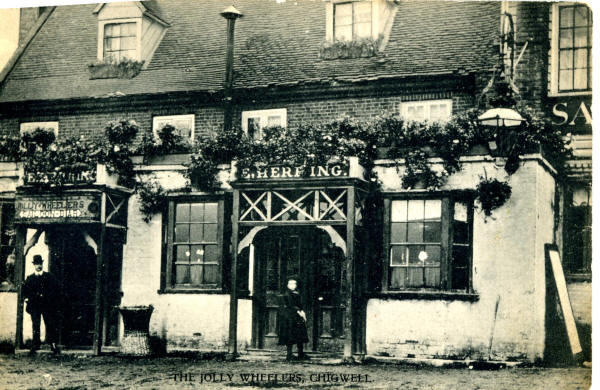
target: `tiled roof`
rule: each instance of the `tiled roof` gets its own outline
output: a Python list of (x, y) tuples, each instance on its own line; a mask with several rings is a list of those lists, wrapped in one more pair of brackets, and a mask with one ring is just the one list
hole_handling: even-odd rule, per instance
[[(370, 58), (325, 60), (319, 59), (319, 49), (325, 38), (325, 3), (321, 0), (234, 0), (233, 4), (245, 15), (236, 23), (235, 72), (235, 88), (243, 88), (337, 81), (354, 81), (407, 76), (450, 74), (467, 74), (489, 69), (495, 58), (494, 42), (497, 36), (500, 2), (400, 1), (384, 56)], [(5, 80), (0, 91), (0, 102), (98, 97), (118, 93), (129, 95), (185, 91), (217, 91), (222, 88), (225, 70), (226, 21), (218, 14), (231, 2), (218, 0), (153, 0), (147, 4), (153, 12), (171, 24), (147, 68), (131, 80), (115, 79), (90, 80), (87, 65), (96, 60), (97, 22), (93, 4), (57, 7), (32, 41)]]

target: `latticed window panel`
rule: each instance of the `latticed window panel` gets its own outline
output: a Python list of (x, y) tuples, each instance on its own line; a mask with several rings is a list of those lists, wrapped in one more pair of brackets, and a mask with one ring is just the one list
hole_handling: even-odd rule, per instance
[(298, 189), (263, 191), (240, 191), (240, 222), (296, 222), (329, 221), (344, 222), (347, 218), (347, 190), (342, 188), (334, 188), (322, 190), (296, 190)]

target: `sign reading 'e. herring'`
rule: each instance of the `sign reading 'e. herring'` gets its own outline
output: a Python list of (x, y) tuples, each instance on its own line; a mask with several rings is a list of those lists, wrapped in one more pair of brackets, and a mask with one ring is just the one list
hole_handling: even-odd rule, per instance
[(100, 205), (98, 197), (90, 194), (66, 195), (29, 195), (17, 196), (15, 201), (16, 221), (23, 223), (53, 223), (76, 222), (96, 222), (100, 220)]
[(349, 177), (349, 168), (347, 164), (339, 163), (337, 164), (332, 164), (313, 166), (296, 166), (292, 167), (288, 166), (269, 166), (254, 168), (243, 168), (241, 171), (241, 179), (245, 180), (268, 179), (293, 179), (297, 178), (336, 177)]

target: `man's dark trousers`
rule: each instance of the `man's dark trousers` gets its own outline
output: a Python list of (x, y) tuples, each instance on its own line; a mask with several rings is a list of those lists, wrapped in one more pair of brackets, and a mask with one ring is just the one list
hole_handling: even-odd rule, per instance
[(32, 322), (33, 332), (32, 349), (36, 350), (40, 348), (41, 344), (40, 334), (41, 318), (43, 316), (46, 330), (46, 342), (52, 345), (58, 343), (58, 317), (53, 310), (40, 311), (36, 310), (30, 313)]

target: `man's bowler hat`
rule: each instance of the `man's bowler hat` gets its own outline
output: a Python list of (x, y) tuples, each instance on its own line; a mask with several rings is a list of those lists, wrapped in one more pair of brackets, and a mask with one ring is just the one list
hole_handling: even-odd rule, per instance
[(33, 264), (43, 264), (43, 259), (41, 255), (35, 255), (33, 258)]

